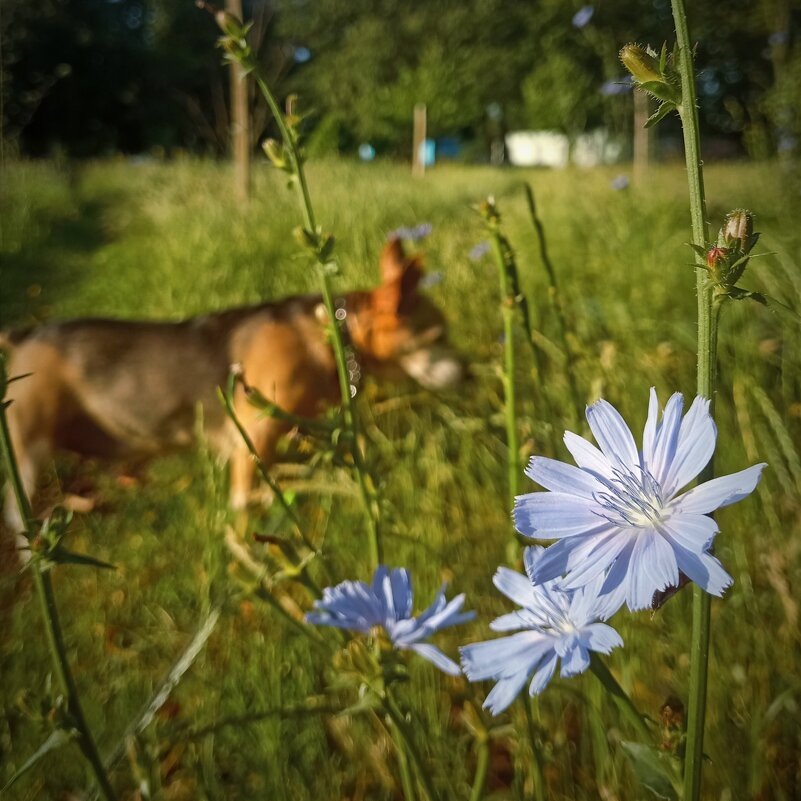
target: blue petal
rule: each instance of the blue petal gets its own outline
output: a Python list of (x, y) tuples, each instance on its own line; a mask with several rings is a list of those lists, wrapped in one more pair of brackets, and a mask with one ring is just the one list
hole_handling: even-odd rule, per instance
[(523, 616), (520, 611), (515, 611), (501, 616), (493, 620), (490, 624), (490, 629), (497, 632), (514, 631), (526, 628), (530, 628), (530, 620)]
[(649, 578), (657, 591), (663, 590), (670, 586), (677, 586), (679, 579), (678, 568), (672, 547), (661, 534), (656, 532), (645, 536), (645, 543), (640, 559), (640, 566)]
[(673, 513), (662, 525), (679, 544), (691, 551), (698, 552), (708, 550), (719, 530), (717, 523), (713, 518), (705, 515), (681, 513)]
[(402, 619), (410, 617), (412, 613), (413, 601), (413, 593), (411, 577), (409, 573), (406, 569), (401, 568), (392, 570), (390, 574), (391, 592), (395, 614), (398, 619)]
[(433, 664), (443, 672), (449, 675), (456, 676), (461, 675), (461, 669), (457, 664), (433, 645), (425, 643), (420, 643), (409, 646), (409, 650), (413, 651)]
[(693, 581), (700, 586), (707, 592), (713, 595), (720, 596), (734, 581), (717, 559), (708, 553), (694, 553), (684, 548), (667, 535), (667, 539), (673, 547), (674, 552), (679, 569)]
[(517, 496), (514, 511), (515, 528), (522, 534), (535, 538), (556, 539), (589, 532), (607, 523), (599, 515), (600, 507), (595, 503), (574, 495), (552, 492), (539, 492)]
[(499, 679), (485, 700), (483, 707), (489, 710), (493, 715), (497, 715), (509, 707), (518, 695), (527, 681), (529, 673), (526, 670), (519, 673)]
[(530, 606), (534, 599), (532, 583), (528, 577), (510, 569), (505, 567), (499, 567), (496, 572), (493, 578), (493, 583), (498, 590), (511, 600), (521, 606)]
[(643, 433), (643, 446), (642, 450), (643, 462), (643, 466), (646, 466), (653, 461), (653, 445), (655, 440), (658, 424), (659, 407), (657, 394), (655, 388), (651, 386), (649, 397), (649, 406), (647, 418)]
[(629, 428), (617, 410), (605, 400), (600, 400), (586, 409), (586, 416), (593, 434), (601, 449), (613, 466), (618, 463), (630, 468), (639, 467), (639, 454), (633, 437)]
[(631, 557), (626, 578), (627, 591), (626, 596), (627, 605), (632, 612), (650, 607), (656, 588), (651, 578), (644, 568), (643, 561), (643, 554), (646, 548), (648, 538), (658, 536), (654, 533), (649, 532), (638, 534)]
[(600, 574), (606, 571), (626, 545), (627, 541), (626, 535), (613, 530), (611, 533), (594, 538), (596, 542), (594, 547), (575, 568), (570, 571), (559, 585), (566, 590), (573, 590), (584, 586)]
[(526, 675), (530, 675), (536, 664), (552, 647), (552, 638), (534, 631), (524, 631), (510, 636), (463, 646), (460, 651), (464, 671), (470, 680), (474, 681), (513, 675), (521, 671), (527, 671)]
[(615, 647), (622, 647), (624, 643), (622, 639), (616, 630), (604, 623), (594, 623), (582, 629), (581, 638), (583, 645), (590, 650), (605, 654), (609, 654)]
[(562, 492), (592, 499), (594, 494), (604, 489), (595, 477), (589, 472), (565, 463), (544, 457), (532, 456), (526, 471), (526, 475), (546, 489), (551, 491)]
[(580, 674), (586, 670), (590, 663), (589, 653), (584, 645), (577, 639), (574, 645), (562, 658), (560, 674), (563, 678), (566, 678)]
[(675, 455), (669, 470), (662, 483), (665, 497), (669, 498), (697, 476), (709, 462), (715, 449), (717, 431), (709, 411), (709, 400), (697, 395), (682, 422)]
[(647, 466), (652, 476), (661, 484), (664, 480), (668, 473), (675, 455), (679, 437), (684, 399), (682, 393), (674, 393), (670, 398), (663, 414), (662, 420), (657, 432), (653, 446), (653, 452)]
[(713, 479), (690, 490), (675, 500), (671, 505), (672, 510), (696, 514), (712, 513), (715, 509), (727, 506), (745, 498), (754, 490), (761, 477), (762, 470), (768, 465), (761, 463), (734, 474)]
[(613, 477), (612, 467), (607, 457), (597, 448), (585, 439), (572, 432), (567, 431), (564, 435), (564, 442), (579, 468), (590, 471), (595, 474), (609, 478)]
[(532, 679), (529, 688), (529, 693), (531, 697), (538, 695), (543, 691), (551, 679), (553, 675), (557, 662), (557, 656), (555, 653), (549, 658), (542, 662)]

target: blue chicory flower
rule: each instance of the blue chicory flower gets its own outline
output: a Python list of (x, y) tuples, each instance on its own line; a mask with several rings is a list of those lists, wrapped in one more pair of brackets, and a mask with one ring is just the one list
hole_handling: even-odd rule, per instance
[(613, 190), (618, 191), (624, 190), (628, 187), (630, 182), (628, 177), (624, 175), (618, 175), (610, 182), (610, 186)]
[(472, 247), (468, 254), (469, 259), (472, 261), (478, 261), (484, 257), (490, 251), (491, 247), (490, 242), (486, 240), (483, 240)]
[(576, 12), (572, 18), (572, 24), (576, 29), (580, 29), (586, 26), (591, 20), (594, 14), (594, 8), (590, 5), (585, 5)]
[(389, 569), (383, 565), (376, 568), (371, 585), (361, 581), (345, 581), (335, 586), (323, 589), (323, 598), (314, 602), (315, 611), (307, 613), (306, 620), (310, 624), (331, 626), (366, 633), (378, 626), (384, 629), (395, 648), (402, 650), (412, 650), (449, 675), (460, 675), (460, 667), (434, 646), (423, 641), (439, 630), (471, 620), (475, 617), (475, 612), (460, 612), (466, 596), (460, 594), (447, 603), (444, 584), (429, 608), (416, 617), (412, 617), (413, 592), (410, 574), (405, 568)]
[(623, 94), (632, 90), (634, 85), (630, 75), (623, 78), (615, 80), (608, 80), (601, 85), (599, 92), (604, 96), (611, 96)]
[(747, 497), (756, 487), (765, 464), (758, 464), (737, 473), (713, 479), (678, 495), (679, 491), (696, 477), (713, 456), (717, 434), (707, 400), (697, 396), (683, 419), (683, 396), (676, 392), (668, 401), (660, 423), (657, 394), (652, 387), (642, 449), (638, 451), (630, 429), (616, 409), (603, 399), (587, 408), (586, 417), (601, 450), (572, 432), (565, 432), (564, 440), (578, 467), (543, 457), (533, 456), (525, 473), (550, 492), (538, 492), (517, 496), (514, 514), (517, 531), (532, 538), (557, 539), (537, 563), (535, 580), (542, 583), (564, 575), (559, 586), (569, 591), (605, 575), (600, 591), (611, 607), (626, 602), (631, 611), (650, 607), (654, 593), (678, 584), (680, 571), (706, 591), (719, 597), (733, 580), (709, 550), (719, 527), (709, 513)]
[(422, 223), (412, 227), (401, 227), (389, 233), (386, 240), (399, 239), (415, 242), (419, 241), (430, 235), (433, 229), (432, 223)]
[(464, 672), (471, 681), (493, 679), (497, 682), (483, 705), (497, 715), (509, 706), (531, 677), (529, 692), (532, 697), (542, 692), (555, 672), (557, 661), (561, 659), (560, 676), (569, 677), (582, 673), (590, 664), (589, 650), (607, 654), (624, 643), (618, 633), (608, 625), (599, 621), (606, 618), (610, 612), (606, 600), (597, 597), (603, 577), (578, 590), (564, 591), (557, 581), (535, 583), (538, 562), (546, 551), (540, 547), (528, 547), (523, 554), (527, 577), (505, 567), (498, 568), (493, 580), (496, 588), (523, 608), (497, 618), (490, 626), (494, 631), (522, 631), (507, 637), (463, 646), (460, 650)]

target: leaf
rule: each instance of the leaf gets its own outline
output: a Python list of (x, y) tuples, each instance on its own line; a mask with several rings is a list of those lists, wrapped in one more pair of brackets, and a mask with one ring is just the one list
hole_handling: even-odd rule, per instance
[(103, 561), (89, 555), (70, 551), (60, 546), (58, 546), (47, 553), (46, 561), (57, 564), (75, 564), (113, 570), (117, 569), (115, 565)]
[(674, 762), (671, 757), (655, 748), (644, 744), (630, 741), (621, 741), (621, 746), (631, 762), (637, 777), (641, 784), (649, 790), (658, 798), (668, 801), (678, 801), (677, 779)]
[(661, 104), (657, 110), (647, 121), (643, 127), (648, 128), (653, 127), (672, 111), (676, 109), (674, 102), (666, 101)]
[(49, 753), (67, 744), (78, 737), (78, 732), (74, 729), (70, 729), (56, 728), (45, 741), (37, 750), (14, 774), (4, 786), (0, 792), (5, 793), (20, 778), (34, 767)]

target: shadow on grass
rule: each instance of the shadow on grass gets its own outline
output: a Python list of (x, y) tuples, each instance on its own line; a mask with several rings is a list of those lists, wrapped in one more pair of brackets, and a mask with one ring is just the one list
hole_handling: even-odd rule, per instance
[(22, 327), (46, 322), (56, 308), (60, 308), (64, 300), (80, 294), (82, 281), (86, 278), (86, 268), (93, 254), (113, 239), (103, 219), (119, 198), (121, 193), (111, 189), (89, 198), (81, 198), (80, 181), (72, 180), (70, 184), (70, 208), (56, 210), (44, 208), (33, 210), (27, 228), (44, 233), (25, 242), (22, 247), (12, 252), (0, 252), (2, 263), (2, 290), (0, 294), (0, 328)]

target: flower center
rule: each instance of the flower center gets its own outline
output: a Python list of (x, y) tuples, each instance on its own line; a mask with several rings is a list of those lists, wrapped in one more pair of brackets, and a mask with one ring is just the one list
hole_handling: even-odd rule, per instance
[(594, 500), (607, 512), (603, 516), (612, 523), (624, 527), (650, 527), (663, 521), (664, 506), (661, 486), (646, 468), (639, 468), (637, 474), (624, 468), (613, 469), (614, 478), (610, 479), (596, 476), (609, 491), (594, 493)]

